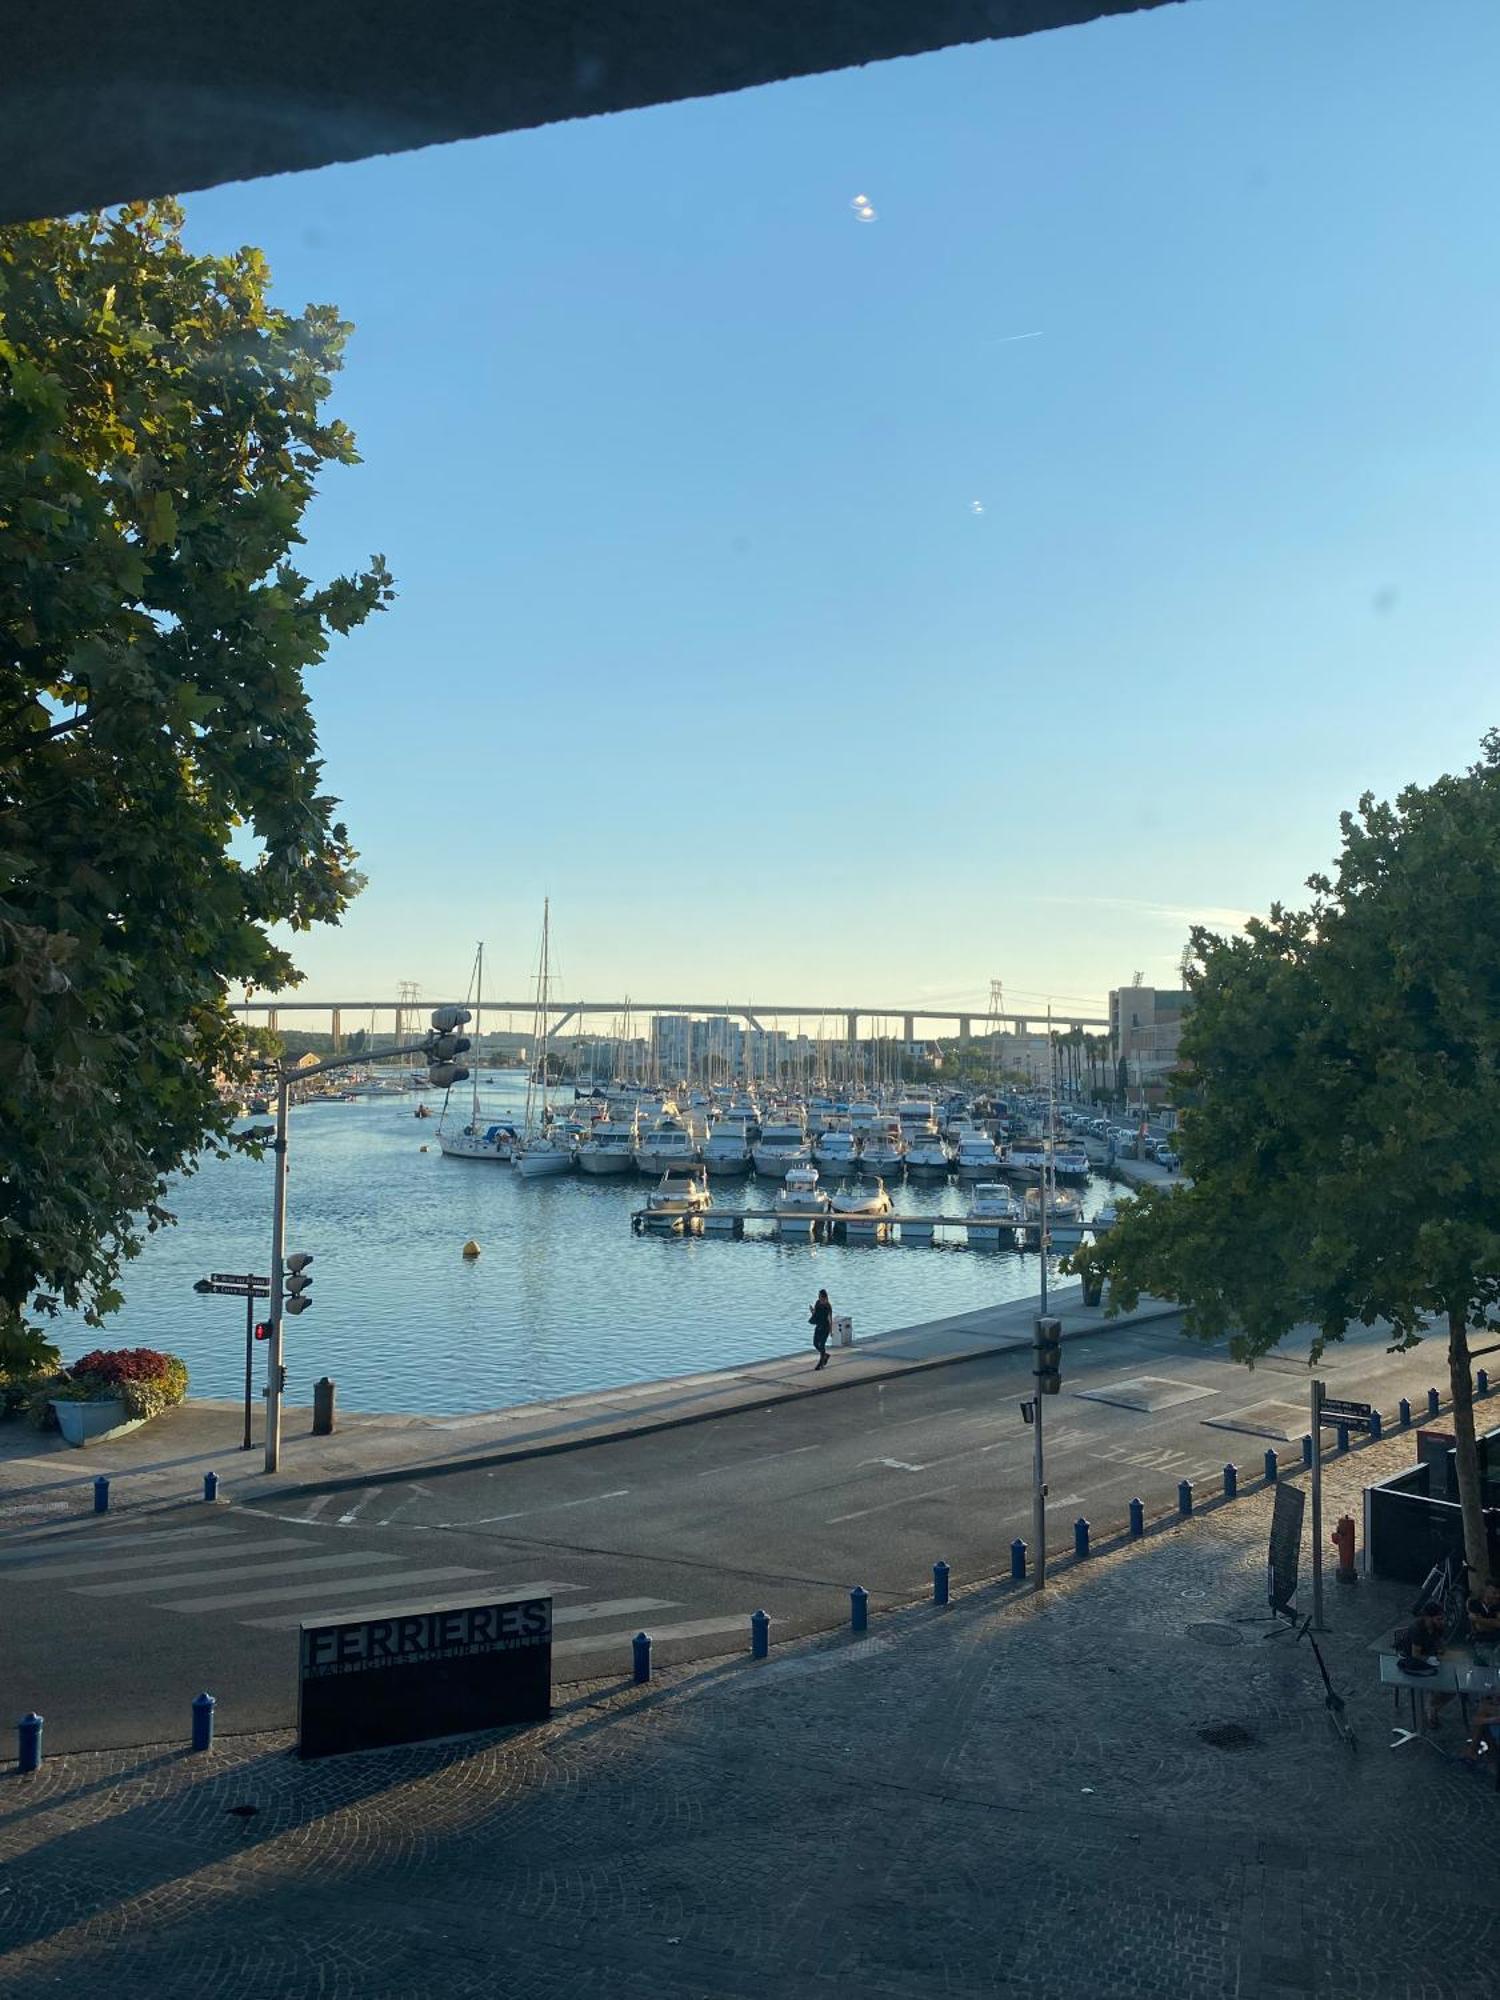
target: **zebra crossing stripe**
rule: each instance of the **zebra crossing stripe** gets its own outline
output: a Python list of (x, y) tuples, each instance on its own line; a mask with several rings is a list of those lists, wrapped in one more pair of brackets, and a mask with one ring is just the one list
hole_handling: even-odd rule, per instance
[[(126, 1581), (76, 1585), (77, 1594), (101, 1597), (141, 1595), (199, 1585), (224, 1584), (232, 1573), (235, 1577), (266, 1578), (306, 1570), (323, 1570), (392, 1562), (389, 1553), (368, 1551), (314, 1556), (242, 1566), (236, 1564), (231, 1572), (222, 1564), (212, 1569), (197, 1570), (184, 1575), (134, 1577)], [(315, 1579), (307, 1587), (315, 1587), (322, 1579)]]
[[(30, 1578), (48, 1582), (103, 1574), (111, 1577), (120, 1572), (159, 1570), (172, 1565), (204, 1562), (208, 1552), (198, 1545), (140, 1554), (105, 1554), (83, 1559), (64, 1559), (17, 1569), (12, 1574), (21, 1581)], [(240, 1556), (263, 1555), (305, 1548), (307, 1544), (301, 1540), (286, 1539), (259, 1543), (239, 1543), (233, 1551), (236, 1566)], [(214, 1570), (196, 1572), (194, 1577), (223, 1578), (226, 1569), (222, 1565)], [(161, 1580), (165, 1586), (177, 1580), (164, 1576)]]
[[(242, 1606), (273, 1602), (278, 1599), (324, 1593), (325, 1602), (344, 1603), (361, 1590), (404, 1586), (409, 1592), (423, 1589), (431, 1582), (473, 1578), (482, 1574), (464, 1566), (424, 1570), (393, 1570), (381, 1574), (352, 1577), (344, 1584), (325, 1575), (303, 1582), (186, 1600), (163, 1602), (162, 1608), (181, 1613), (234, 1610)], [(303, 1618), (324, 1615), (324, 1603), (299, 1614), (294, 1622), (300, 1624)], [(329, 1618), (365, 1615), (361, 1612), (329, 1612)], [(389, 1556), (369, 1558), (378, 1561), (391, 1561)], [(341, 1560), (327, 1557), (329, 1564)], [(486, 1595), (481, 1586), (477, 1595)]]
[(241, 1531), (225, 1526), (206, 1525), (199, 1527), (138, 1533), (104, 1533), (89, 1537), (85, 1543), (75, 1546), (68, 1540), (0, 1544), (0, 1566), (15, 1567), (77, 1555), (83, 1547), (90, 1549), (131, 1548), (145, 1545), (215, 1537), (234, 1537)]
[(641, 1598), (611, 1600), (566, 1607), (553, 1610), (553, 1627), (565, 1624), (588, 1622), (603, 1617), (632, 1617), (658, 1609), (676, 1608), (676, 1601)]
[[(395, 1600), (388, 1596), (372, 1603), (355, 1594), (361, 1584), (369, 1584), (373, 1579), (353, 1580), (348, 1590), (315, 1611), (297, 1610), (270, 1617), (239, 1621), (255, 1629), (276, 1630), (296, 1629), (307, 1617), (326, 1617), (329, 1622), (403, 1615), (423, 1609), (422, 1600), (409, 1594)], [(559, 1594), (580, 1589), (578, 1585), (545, 1580), (495, 1583), (480, 1581), (464, 1592), (476, 1602), (499, 1602)], [(426, 1577), (440, 1576), (442, 1572), (428, 1571)]]
[[(688, 1621), (651, 1627), (650, 1635), (654, 1643), (718, 1635), (737, 1631), (749, 1638), (749, 1611), (737, 1615)], [(566, 1640), (552, 1645), (553, 1656), (574, 1656), (626, 1646), (634, 1635), (627, 1627), (615, 1631)]]

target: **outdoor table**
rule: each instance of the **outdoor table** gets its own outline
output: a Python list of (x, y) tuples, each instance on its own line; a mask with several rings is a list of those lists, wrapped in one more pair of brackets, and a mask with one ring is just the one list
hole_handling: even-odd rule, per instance
[(1479, 1664), (1467, 1652), (1451, 1651), (1430, 1663), (1437, 1669), (1434, 1673), (1409, 1676), (1400, 1670), (1398, 1653), (1384, 1650), (1379, 1656), (1381, 1685), (1393, 1688), (1395, 1708), (1399, 1715), (1401, 1693), (1409, 1694), (1413, 1735), (1423, 1735), (1422, 1710), (1417, 1697), (1437, 1694), (1458, 1695), (1464, 1724), (1468, 1728), (1468, 1696), (1500, 1693), (1500, 1669)]

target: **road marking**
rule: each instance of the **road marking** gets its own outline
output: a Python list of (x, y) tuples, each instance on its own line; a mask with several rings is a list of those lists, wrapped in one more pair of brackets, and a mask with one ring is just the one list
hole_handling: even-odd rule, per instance
[[(411, 1612), (417, 1602), (410, 1594), (396, 1599), (386, 1594), (370, 1602), (360, 1593), (380, 1583), (378, 1579), (351, 1580), (348, 1590), (332, 1600), (333, 1609), (319, 1608), (314, 1614), (301, 1609), (264, 1618), (239, 1620), (254, 1629), (279, 1630), (294, 1629), (311, 1617), (325, 1618), (328, 1622), (374, 1618)], [(464, 1589), (463, 1595), (472, 1603), (513, 1601), (576, 1591), (583, 1586), (547, 1580), (530, 1580), (518, 1582), (483, 1582)], [(445, 1572), (429, 1571), (427, 1577), (441, 1576)]]
[(732, 1464), (709, 1468), (695, 1475), (700, 1478), (743, 1470), (785, 1457), (822, 1449), (818, 1443), (805, 1446), (793, 1448), (739, 1461)]
[(912, 1495), (908, 1492), (896, 1499), (834, 1517), (829, 1517), (828, 1524), (832, 1525), (857, 1519), (896, 1506), (906, 1506), (927, 1498), (949, 1495), (957, 1491), (956, 1485)]
[(322, 1511), (326, 1509), (334, 1497), (332, 1493), (326, 1493), (312, 1499), (304, 1512), (299, 1518), (309, 1522), (314, 1521)]
[[(102, 1533), (88, 1539), (88, 1547), (99, 1548), (133, 1546), (194, 1538), (232, 1536), (239, 1531), (228, 1527), (207, 1525), (186, 1529), (152, 1531), (140, 1533)], [(6, 1543), (0, 1550), (0, 1563), (6, 1566), (75, 1553), (66, 1540)]]
[[(226, 1567), (222, 1564), (213, 1569), (196, 1571), (185, 1576), (134, 1578), (125, 1582), (84, 1585), (78, 1586), (79, 1594), (95, 1596), (125, 1596), (226, 1581)], [(311, 1569), (324, 1569), (391, 1562), (390, 1554), (354, 1551), (340, 1555), (322, 1555), (234, 1568), (235, 1576), (264, 1577)]]
[[(411, 1591), (425, 1590), (433, 1582), (479, 1577), (483, 1573), (464, 1566), (423, 1570), (398, 1570), (351, 1579), (342, 1587), (325, 1575), (304, 1582), (162, 1604), (161, 1608), (180, 1613), (232, 1610), (244, 1605), (275, 1602), (279, 1598), (308, 1595), (316, 1591), (335, 1592), (335, 1601), (348, 1598), (360, 1590), (406, 1586)], [(345, 1614), (329, 1612), (329, 1623), (342, 1616), (365, 1616), (363, 1612)], [(326, 1615), (321, 1605), (314, 1612), (303, 1613), (297, 1622), (306, 1617)]]
[[(22, 1578), (32, 1574), (44, 1581), (151, 1569), (159, 1570), (175, 1564), (202, 1563), (207, 1553), (200, 1547), (153, 1551), (142, 1555), (106, 1554), (88, 1558), (45, 1562), (14, 1569), (13, 1574)], [(237, 1542), (232, 1555), (226, 1550), (226, 1561), (232, 1560), (237, 1571), (242, 1556), (258, 1556), (300, 1549), (307, 1545), (300, 1540), (287, 1539), (267, 1542)], [(196, 1572), (184, 1581), (194, 1581), (200, 1576), (222, 1578), (226, 1572), (222, 1564), (214, 1570)], [(165, 1586), (175, 1580), (165, 1576), (161, 1580)]]
[(630, 1489), (618, 1489), (610, 1492), (565, 1502), (475, 1519), (445, 1522), (438, 1524), (443, 1529), (469, 1528), (559, 1511), (596, 1504), (626, 1496)]
[[(749, 1635), (749, 1612), (725, 1617), (703, 1619), (656, 1627), (649, 1633), (654, 1643), (737, 1632)], [(634, 1636), (626, 1627), (618, 1631), (567, 1640), (552, 1645), (553, 1659), (606, 1650), (619, 1646), (623, 1650)]]
[(647, 1598), (608, 1600), (567, 1607), (553, 1612), (553, 1625), (590, 1622), (603, 1617), (632, 1617), (650, 1611), (675, 1607), (677, 1601)]
[(877, 1465), (906, 1471), (910, 1473), (918, 1473), (928, 1468), (925, 1463), (916, 1464), (889, 1457), (878, 1457), (859, 1461), (857, 1466)]
[(347, 1525), (354, 1522), (359, 1512), (384, 1490), (382, 1486), (376, 1486), (367, 1489), (349, 1510), (338, 1517), (338, 1525)]

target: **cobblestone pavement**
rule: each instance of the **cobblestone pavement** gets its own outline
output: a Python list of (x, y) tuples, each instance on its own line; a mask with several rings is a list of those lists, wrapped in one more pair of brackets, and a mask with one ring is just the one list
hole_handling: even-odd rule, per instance
[[(1403, 1609), (1407, 1593), (1330, 1587), (1330, 1665), (1360, 1736), (1353, 1755), (1330, 1729), (1309, 1648), (1263, 1634), (1267, 1495), (1259, 1492), (1058, 1576), (1041, 1602), (997, 1585), (880, 1618), (867, 1638), (814, 1641), (771, 1658), (683, 1669), (640, 1690), (599, 1682), (534, 1730), (301, 1766), (283, 1736), (227, 1739), (205, 1758), (161, 1748), (48, 1761), (36, 1777), (0, 1779), (0, 1995), (105, 1993), (111, 2000), (531, 1996), (969, 1995), (1267, 2000), (1306, 1994), (1463, 2000), (1495, 1991), (1500, 1796), (1428, 1745), (1389, 1751), (1391, 1712), (1370, 1647)], [(1407, 1438), (1331, 1466), (1324, 1513), (1358, 1512), (1359, 1485), (1410, 1458)], [(1459, 1745), (1456, 1716), (1438, 1738), (1447, 1753)]]

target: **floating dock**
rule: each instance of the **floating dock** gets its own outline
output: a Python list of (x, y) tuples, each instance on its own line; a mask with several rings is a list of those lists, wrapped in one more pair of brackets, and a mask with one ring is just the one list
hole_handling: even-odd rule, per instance
[[(927, 1247), (950, 1246), (955, 1242), (975, 1248), (1007, 1251), (1037, 1249), (1036, 1225), (1009, 1226), (984, 1218), (917, 1214), (786, 1216), (773, 1209), (709, 1209), (668, 1219), (646, 1208), (632, 1213), (631, 1226), (635, 1234), (726, 1237), (735, 1240), (764, 1240), (792, 1236), (821, 1241), (845, 1239), (861, 1242), (905, 1243)], [(1051, 1246), (1055, 1253), (1075, 1249), (1095, 1227), (1090, 1221), (1051, 1230)]]

